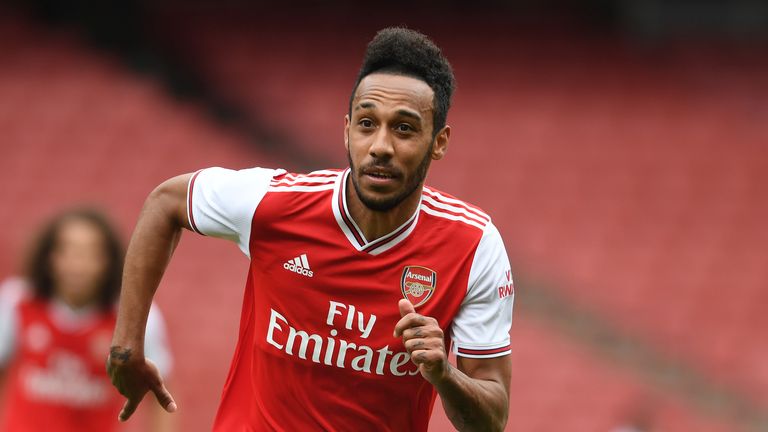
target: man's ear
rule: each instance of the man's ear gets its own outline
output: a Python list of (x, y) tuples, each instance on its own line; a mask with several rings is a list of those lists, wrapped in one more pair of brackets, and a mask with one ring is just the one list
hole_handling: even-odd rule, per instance
[(434, 160), (439, 160), (443, 158), (447, 152), (450, 136), (451, 131), (450, 126), (446, 125), (436, 136), (434, 142), (431, 157)]
[(344, 118), (344, 142), (345, 148), (348, 152), (349, 148), (349, 135), (350, 119), (348, 113)]

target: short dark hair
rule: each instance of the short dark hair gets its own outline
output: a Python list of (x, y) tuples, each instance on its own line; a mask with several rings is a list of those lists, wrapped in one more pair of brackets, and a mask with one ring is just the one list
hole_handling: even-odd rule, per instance
[(26, 274), (35, 298), (46, 300), (51, 298), (54, 293), (54, 283), (51, 265), (51, 255), (56, 246), (60, 230), (67, 223), (71, 221), (84, 221), (90, 223), (101, 232), (104, 242), (104, 252), (107, 256), (107, 265), (99, 290), (97, 302), (102, 309), (107, 310), (113, 307), (120, 290), (123, 266), (124, 251), (120, 239), (106, 216), (97, 209), (83, 207), (67, 210), (58, 214), (42, 229), (37, 240), (32, 246), (26, 266)]
[(381, 72), (410, 76), (424, 81), (434, 91), (433, 106), (433, 137), (445, 126), (453, 92), (455, 87), (455, 80), (451, 66), (440, 50), (426, 35), (413, 30), (401, 27), (390, 27), (379, 31), (367, 46), (362, 65), (358, 74), (350, 99), (349, 113), (351, 114), (354, 97), (361, 80), (372, 73)]

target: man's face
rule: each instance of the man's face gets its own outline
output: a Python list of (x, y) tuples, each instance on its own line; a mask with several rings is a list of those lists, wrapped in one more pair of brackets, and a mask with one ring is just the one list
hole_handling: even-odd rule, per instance
[(375, 73), (365, 77), (360, 83), (353, 100), (351, 116), (345, 117), (345, 144), (351, 169), (351, 177), (356, 193), (364, 205), (373, 211), (387, 211), (395, 207), (414, 193), (423, 183), (432, 159), (440, 159), (445, 154), (450, 130), (446, 126), (433, 140), (433, 91), (425, 82), (412, 77), (383, 73)]

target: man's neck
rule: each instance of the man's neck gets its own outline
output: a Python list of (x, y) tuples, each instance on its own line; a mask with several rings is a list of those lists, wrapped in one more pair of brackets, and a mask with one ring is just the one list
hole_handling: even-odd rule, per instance
[(368, 242), (373, 241), (392, 232), (408, 220), (416, 210), (421, 199), (421, 188), (419, 188), (410, 196), (395, 207), (387, 211), (375, 211), (365, 206), (359, 198), (349, 177), (344, 188), (347, 200), (347, 207), (351, 217), (360, 229)]

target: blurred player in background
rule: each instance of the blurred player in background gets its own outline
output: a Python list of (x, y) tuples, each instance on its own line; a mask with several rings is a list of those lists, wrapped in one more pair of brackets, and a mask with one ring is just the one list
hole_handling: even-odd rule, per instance
[[(513, 288), (510, 267), (501, 237), (487, 215), (476, 207), (423, 185), (431, 162), (446, 155), (450, 133), (446, 118), (455, 82), (451, 66), (428, 37), (408, 29), (392, 28), (380, 31), (368, 47), (350, 101), (343, 132), (350, 168), (302, 174), (259, 168), (235, 171), (214, 167), (174, 178), (157, 187), (147, 200), (128, 248), (117, 327), (107, 368), (114, 384), (128, 399), (119, 417), (127, 420), (147, 391), (152, 391), (162, 406), (173, 412), (177, 405), (146, 358), (141, 343), (151, 301), (183, 229), (234, 241), (251, 260), (241, 320), (240, 337), (214, 425), (216, 431), (269, 430), (426, 431), (437, 392), (451, 421), (459, 430), (498, 431), (504, 429), (508, 414)], [(190, 295), (217, 296), (203, 287), (190, 287)], [(457, 367), (448, 363), (448, 347), (457, 354)], [(295, 94), (295, 104), (302, 104), (301, 94)]]
[[(123, 251), (118, 237), (106, 218), (98, 212), (90, 209), (75, 209), (60, 214), (43, 230), (29, 257), (26, 278), (7, 279), (0, 287), (0, 391), (5, 391), (4, 419), (0, 420), (0, 432), (101, 432), (118, 430), (114, 415), (121, 402), (111, 389), (109, 380), (104, 370), (104, 352), (108, 349), (116, 318), (115, 305), (120, 286), (123, 263)], [(147, 356), (154, 361), (162, 375), (167, 376), (171, 365), (171, 357), (167, 347), (163, 319), (155, 307), (149, 317), (145, 344)], [(163, 432), (172, 431), (171, 420), (158, 407), (151, 419), (153, 426), (144, 430)]]

